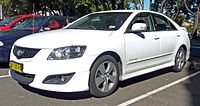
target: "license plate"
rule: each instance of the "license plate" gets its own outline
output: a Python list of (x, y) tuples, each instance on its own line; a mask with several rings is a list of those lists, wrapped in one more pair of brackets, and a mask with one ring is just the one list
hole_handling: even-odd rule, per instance
[(23, 69), (23, 64), (22, 64), (15, 62), (11, 61), (10, 64), (10, 69), (20, 73), (24, 72), (22, 71)]

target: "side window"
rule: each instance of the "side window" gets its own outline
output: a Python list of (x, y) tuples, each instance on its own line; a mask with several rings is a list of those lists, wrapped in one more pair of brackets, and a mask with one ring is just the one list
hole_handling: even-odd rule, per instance
[(154, 20), (155, 30), (158, 31), (163, 31), (172, 30), (176, 30), (176, 27), (170, 22), (168, 21), (170, 20), (166, 20), (168, 19), (160, 15), (154, 14), (153, 13)]
[(51, 20), (48, 25), (48, 27), (52, 30), (53, 29), (57, 29), (61, 28), (60, 21), (58, 20)]
[(134, 17), (131, 23), (128, 28), (129, 30), (133, 24), (136, 23), (145, 23), (147, 26), (147, 31), (153, 31), (153, 26), (151, 17), (149, 13), (140, 13)]
[(177, 30), (177, 28), (170, 22), (169, 21), (171, 30)]
[(68, 19), (60, 19), (59, 22), (60, 20), (61, 28), (65, 27), (68, 23)]
[(17, 22), (10, 27), (12, 28), (17, 27), (19, 25), (23, 22), (27, 20), (28, 18), (24, 19), (23, 19)]

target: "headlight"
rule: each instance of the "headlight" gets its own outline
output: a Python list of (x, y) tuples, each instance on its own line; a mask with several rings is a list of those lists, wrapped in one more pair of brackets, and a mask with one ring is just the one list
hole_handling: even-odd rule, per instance
[(2, 41), (0, 41), (0, 46), (3, 46), (4, 45)]
[(68, 47), (63, 47), (54, 49), (48, 57), (47, 60), (58, 60), (71, 59), (81, 57), (84, 53), (86, 49), (86, 46), (66, 46)]

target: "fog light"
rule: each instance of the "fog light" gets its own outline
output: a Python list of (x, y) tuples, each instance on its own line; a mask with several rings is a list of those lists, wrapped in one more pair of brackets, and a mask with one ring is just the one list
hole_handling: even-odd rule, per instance
[(46, 77), (42, 83), (47, 84), (65, 84), (72, 78), (75, 73), (68, 73), (70, 74), (65, 74), (51, 75)]

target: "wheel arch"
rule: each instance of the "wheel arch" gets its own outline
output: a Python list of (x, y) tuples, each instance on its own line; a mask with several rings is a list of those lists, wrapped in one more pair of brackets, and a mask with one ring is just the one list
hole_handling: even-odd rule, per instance
[(179, 48), (183, 47), (183, 48), (187, 53), (187, 48), (185, 44), (182, 44)]
[(97, 57), (92, 64), (90, 68), (90, 72), (91, 70), (91, 69), (95, 62), (101, 57), (105, 55), (109, 55), (115, 58), (118, 64), (119, 68), (119, 76), (122, 75), (122, 62), (121, 58), (116, 52), (112, 51), (107, 51), (102, 53), (98, 56)]
[(188, 57), (187, 59), (188, 49), (186, 45), (184, 44), (183, 44), (178, 48), (182, 48), (181, 47), (185, 50), (186, 59), (187, 61)]
[(181, 47), (185, 50), (186, 54), (187, 57), (187, 50), (188, 50), (186, 45), (184, 44), (179, 45), (175, 50), (175, 53), (173, 57), (173, 61), (175, 62), (175, 58), (176, 54)]
[[(180, 72), (183, 68), (187, 60), (187, 56), (186, 58), (187, 54), (187, 49), (186, 45), (182, 44), (182, 46), (181, 44), (175, 54), (175, 56), (173, 60), (174, 62), (173, 71), (178, 72)], [(182, 53), (178, 51), (180, 50), (183, 51), (185, 56), (183, 58), (181, 55), (181, 57), (178, 55), (176, 54)]]

